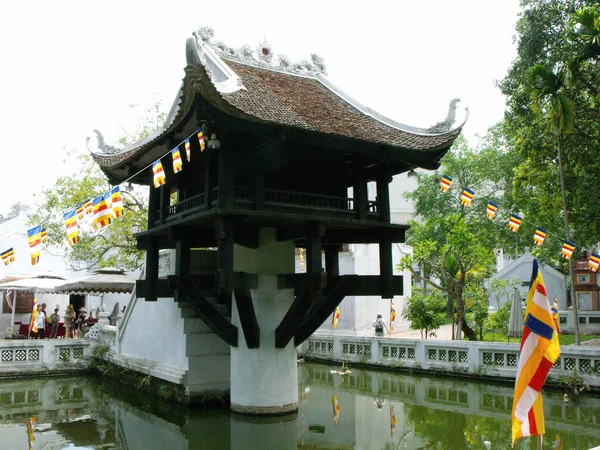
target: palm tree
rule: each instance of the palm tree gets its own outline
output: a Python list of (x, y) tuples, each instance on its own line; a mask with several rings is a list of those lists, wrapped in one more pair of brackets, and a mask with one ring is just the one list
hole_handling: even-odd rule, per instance
[[(560, 70), (554, 71), (550, 68), (541, 64), (537, 64), (528, 70), (527, 75), (530, 87), (529, 92), (532, 110), (536, 113), (547, 119), (554, 134), (557, 146), (560, 180), (562, 205), (565, 228), (566, 241), (571, 241), (569, 219), (566, 197), (564, 166), (564, 152), (563, 145), (564, 137), (574, 131), (575, 113), (574, 102), (566, 93), (565, 79), (567, 74), (566, 70)], [(575, 344), (580, 345), (578, 310), (578, 303), (574, 291), (572, 265), (569, 261), (570, 292), (573, 304), (575, 327)]]

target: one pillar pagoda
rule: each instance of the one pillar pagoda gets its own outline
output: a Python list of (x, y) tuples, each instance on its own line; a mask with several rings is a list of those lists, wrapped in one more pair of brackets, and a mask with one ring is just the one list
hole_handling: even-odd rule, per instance
[[(292, 64), (285, 58), (276, 58), (267, 44), (253, 51), (247, 47), (237, 50), (212, 41), (212, 30), (203, 28), (187, 41), (187, 65), (182, 85), (164, 125), (144, 140), (118, 152), (93, 155), (113, 185), (128, 182), (150, 186), (147, 230), (136, 235), (138, 247), (146, 251), (145, 279), (137, 281), (137, 295), (150, 302), (167, 296), (188, 304), (212, 331), (231, 347), (231, 409), (248, 414), (279, 414), (297, 410), (296, 347), (309, 337), (332, 313), (346, 295), (367, 295), (388, 298), (402, 294), (402, 276), (393, 276), (392, 244), (404, 242), (407, 226), (391, 223), (389, 185), (393, 176), (416, 168), (435, 169), (462, 129), (463, 122), (453, 127), (453, 116), (428, 130), (402, 125), (360, 104), (326, 79), (323, 61), (314, 54), (311, 62)], [(378, 244), (380, 276), (340, 275), (338, 254), (344, 244)], [(160, 279), (158, 266), (160, 249), (176, 249), (175, 275)], [(296, 249), (306, 251), (306, 273), (294, 273)], [(155, 188), (157, 161), (161, 162), (165, 183)], [(376, 196), (370, 197), (367, 184), (376, 184)], [(172, 163), (178, 148), (181, 170)], [(213, 261), (197, 271), (198, 260)]]

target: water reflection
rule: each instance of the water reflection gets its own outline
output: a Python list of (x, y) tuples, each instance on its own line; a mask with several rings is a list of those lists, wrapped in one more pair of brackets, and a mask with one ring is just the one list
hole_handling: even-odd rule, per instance
[[(299, 366), (299, 410), (297, 414), (276, 418), (258, 419), (213, 409), (190, 410), (143, 395), (133, 389), (116, 388), (94, 378), (78, 378), (30, 379), (0, 382), (0, 448), (23, 449), (105, 448), (134, 450), (141, 449), (316, 449), (510, 449), (510, 413), (513, 389), (509, 386), (354, 369), (347, 375), (332, 373), (334, 366), (307, 364)], [(546, 392), (544, 396), (547, 434), (543, 449), (554, 449), (552, 440), (561, 439), (563, 449), (588, 449), (600, 444), (600, 399), (588, 396), (577, 406), (565, 404), (561, 393)], [(529, 439), (518, 443), (517, 448), (530, 448)]]

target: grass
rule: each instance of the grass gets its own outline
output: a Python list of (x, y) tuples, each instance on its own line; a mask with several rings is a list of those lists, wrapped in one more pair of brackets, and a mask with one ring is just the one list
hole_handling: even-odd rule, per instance
[[(483, 341), (490, 342), (517, 343), (521, 343), (521, 338), (508, 338), (500, 333), (488, 333), (483, 336)], [(560, 334), (559, 337), (560, 345), (570, 345), (575, 343), (575, 336), (572, 334)], [(600, 339), (600, 335), (595, 335), (581, 334), (580, 337), (580, 341), (582, 342), (595, 339)]]

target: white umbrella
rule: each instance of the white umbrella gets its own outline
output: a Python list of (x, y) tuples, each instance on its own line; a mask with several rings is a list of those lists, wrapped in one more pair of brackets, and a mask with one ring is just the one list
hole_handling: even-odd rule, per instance
[(64, 283), (55, 287), (54, 292), (59, 293), (91, 294), (94, 295), (108, 293), (131, 293), (136, 281), (132, 276), (125, 275), (123, 270), (110, 267), (97, 270), (94, 274), (71, 282)]
[(523, 325), (523, 314), (520, 297), (519, 291), (515, 289), (510, 312), (508, 331), (508, 337), (522, 337)]

